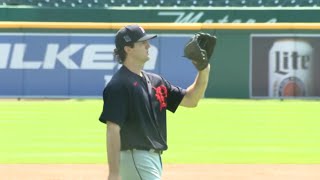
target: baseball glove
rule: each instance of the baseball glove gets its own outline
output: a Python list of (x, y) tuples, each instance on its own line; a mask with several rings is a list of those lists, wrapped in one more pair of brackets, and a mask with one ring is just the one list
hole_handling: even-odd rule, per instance
[(215, 45), (216, 45), (216, 37), (207, 33), (199, 32), (193, 36), (185, 46), (184, 49), (184, 56), (191, 60), (195, 67), (200, 71), (204, 69), (208, 66), (209, 62), (210, 59), (213, 53)]

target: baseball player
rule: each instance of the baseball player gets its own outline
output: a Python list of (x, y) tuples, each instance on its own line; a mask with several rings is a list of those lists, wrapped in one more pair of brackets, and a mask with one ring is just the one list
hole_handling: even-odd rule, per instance
[(103, 110), (99, 119), (102, 122), (107, 124), (107, 151), (109, 170), (109, 180), (161, 180), (162, 168), (161, 155), (167, 148), (166, 109), (174, 113), (179, 105), (187, 107), (196, 107), (199, 100), (203, 97), (208, 81), (210, 69), (209, 60), (215, 45), (215, 37), (204, 33), (195, 35), (185, 47), (185, 56), (192, 59), (193, 64), (198, 68), (198, 73), (192, 85), (185, 89), (175, 86), (159, 75), (143, 71), (143, 66), (149, 59), (148, 49), (150, 48), (149, 40), (157, 37), (154, 35), (147, 35), (144, 29), (138, 25), (129, 25), (120, 29), (115, 36), (115, 47), (114, 54), (116, 59), (123, 65), (114, 75), (103, 91), (103, 99), (104, 101)]

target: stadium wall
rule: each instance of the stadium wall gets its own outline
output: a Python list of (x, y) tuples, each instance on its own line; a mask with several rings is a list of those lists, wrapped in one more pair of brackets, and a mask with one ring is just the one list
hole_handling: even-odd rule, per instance
[[(2, 54), (7, 54), (0, 59), (0, 77), (6, 77), (0, 79), (0, 96), (5, 97), (100, 97), (102, 89), (118, 66), (111, 61), (113, 37), (116, 29), (104, 28), (64, 28), (7, 28), (3, 27), (0, 36)], [(271, 94), (269, 79), (272, 79), (269, 70), (270, 52), (274, 43), (282, 39), (291, 39), (294, 45), (296, 39), (308, 41), (312, 49), (312, 66), (318, 67), (319, 37), (319, 28), (298, 28), (294, 27), (280, 28), (263, 28), (259, 29), (251, 28), (222, 28), (218, 26), (203, 29), (149, 29), (150, 33), (155, 33), (160, 35), (158, 39), (152, 42), (154, 44), (152, 53), (154, 57), (147, 66), (147, 70), (162, 74), (173, 83), (185, 87), (191, 83), (196, 72), (190, 63), (184, 61), (182, 50), (184, 44), (193, 33), (200, 30), (216, 34), (218, 38), (218, 42), (212, 62), (212, 70), (208, 87), (205, 97), (230, 98), (279, 98), (279, 96)], [(158, 10), (147, 11), (151, 14), (146, 16), (146, 11), (111, 9), (112, 10), (100, 9), (94, 11), (86, 9), (71, 9), (67, 11), (60, 9), (24, 8), (2, 8), (0, 12), (2, 21), (63, 21), (78, 22), (82, 21), (95, 22), (161, 22), (165, 21), (182, 22), (210, 22), (210, 17), (226, 19), (223, 22), (293, 22), (300, 21), (317, 22), (317, 11), (309, 10), (298, 11), (299, 14), (305, 11), (304, 19), (297, 15), (297, 11), (287, 10), (274, 10), (266, 11), (254, 10), (248, 11), (236, 10), (224, 11), (188, 10), (184, 11)], [(320, 74), (316, 69), (311, 72), (301, 76), (304, 90), (301, 96), (314, 98), (320, 96), (319, 85), (315, 80)], [(97, 56), (97, 53), (104, 53), (104, 57), (106, 61), (99, 64), (96, 58), (91, 61), (83, 62), (86, 52)], [(286, 77), (279, 77), (290, 85), (290, 77), (303, 71), (295, 69)], [(56, 57), (66, 52), (64, 58), (46, 59), (48, 51)], [(89, 52), (97, 47), (105, 50)], [(17, 55), (13, 59), (13, 54), (20, 54), (20, 61)], [(295, 87), (291, 93), (297, 96)], [(301, 86), (296, 80), (292, 81)], [(182, 70), (177, 72), (177, 67)], [(296, 53), (299, 50), (291, 50)], [(222, 22), (217, 20), (211, 22)]]
[(54, 8), (19, 6), (17, 7), (14, 6), (10, 7), (0, 7), (0, 21), (37, 21), (60, 22), (164, 22), (187, 23), (243, 23), (268, 22), (272, 23), (279, 22), (319, 22), (319, 8), (312, 7), (310, 8), (303, 8), (301, 7), (298, 9), (294, 7), (290, 8), (282, 7), (269, 7), (247, 8), (243, 7), (235, 8), (179, 8), (146, 8), (142, 9), (136, 8), (125, 8), (121, 7), (117, 8)]

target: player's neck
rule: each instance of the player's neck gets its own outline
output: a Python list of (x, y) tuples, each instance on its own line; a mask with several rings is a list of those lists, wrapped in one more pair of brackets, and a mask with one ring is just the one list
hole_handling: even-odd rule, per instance
[(123, 65), (127, 67), (130, 71), (140, 76), (141, 76), (141, 72), (143, 68), (144, 64), (142, 64), (132, 61), (129, 60), (129, 61), (126, 60)]

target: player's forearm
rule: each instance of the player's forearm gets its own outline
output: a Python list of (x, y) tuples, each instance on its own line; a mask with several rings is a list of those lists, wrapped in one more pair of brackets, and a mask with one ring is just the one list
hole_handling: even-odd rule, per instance
[(194, 83), (187, 88), (187, 91), (185, 96), (181, 104), (182, 106), (191, 107), (196, 107), (199, 101), (204, 95), (209, 80), (210, 66), (209, 64), (208, 67), (201, 71), (200, 71), (195, 79)]
[(193, 102), (197, 104), (202, 97), (204, 96), (205, 90), (206, 90), (209, 79), (210, 65), (208, 65), (208, 67), (198, 73), (197, 78), (195, 80), (194, 85), (192, 89), (192, 96)]
[(120, 155), (120, 145), (121, 147), (120, 138), (120, 130), (119, 126), (113, 123), (108, 122), (107, 127), (107, 150), (108, 158), (109, 170), (109, 174), (113, 176), (119, 176)]

